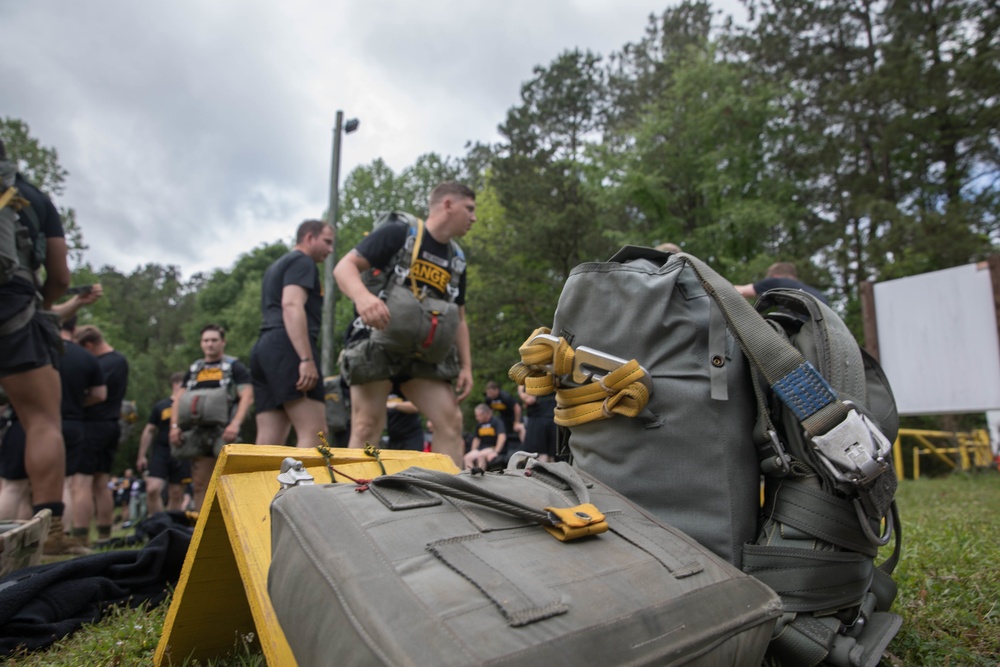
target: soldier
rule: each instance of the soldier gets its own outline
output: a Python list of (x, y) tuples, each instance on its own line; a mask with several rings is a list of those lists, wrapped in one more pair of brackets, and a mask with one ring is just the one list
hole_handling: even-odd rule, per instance
[[(465, 261), (454, 239), (464, 236), (476, 220), (475, 194), (469, 187), (449, 181), (436, 186), (429, 196), (429, 214), (425, 223), (400, 218), (380, 225), (339, 261), (333, 272), (340, 290), (354, 302), (357, 318), (343, 356), (342, 369), (350, 385), (352, 411), (350, 447), (363, 447), (366, 442), (377, 442), (386, 422), (386, 401), (394, 382), (436, 427), (435, 450), (450, 455), (461, 466), (463, 449), (459, 402), (469, 395), (473, 383), (470, 339), (465, 316)], [(434, 345), (441, 356), (429, 357), (408, 348), (411, 342), (405, 339), (426, 322), (412, 317), (429, 318), (428, 332), (417, 345)], [(371, 291), (362, 276), (372, 268), (390, 278), (381, 296)], [(426, 310), (429, 301), (440, 303), (441, 309)], [(443, 313), (456, 314), (449, 322)], [(450, 341), (446, 347), (436, 341)]]
[(208, 324), (201, 331), (200, 343), (204, 357), (195, 361), (184, 376), (171, 408), (169, 441), (174, 457), (191, 461), (191, 477), (194, 490), (194, 509), (200, 510), (217, 458), (223, 445), (237, 441), (241, 427), (253, 404), (254, 394), (249, 370), (238, 359), (225, 355), (225, 331), (220, 325)]

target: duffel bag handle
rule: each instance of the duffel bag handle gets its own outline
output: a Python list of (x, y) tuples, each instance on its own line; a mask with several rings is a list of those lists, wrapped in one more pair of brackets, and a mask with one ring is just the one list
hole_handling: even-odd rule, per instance
[(560, 540), (566, 540), (607, 531), (607, 525), (603, 513), (589, 502), (589, 494), (584, 483), (570, 466), (564, 463), (549, 464), (537, 463), (531, 468), (531, 473), (543, 471), (568, 483), (577, 497), (578, 505), (570, 507), (532, 507), (506, 495), (495, 492), (476, 482), (472, 474), (455, 475), (439, 471), (414, 467), (395, 474), (378, 477), (370, 482), (371, 487), (386, 488), (406, 486), (412, 487), (497, 510), (541, 525)]

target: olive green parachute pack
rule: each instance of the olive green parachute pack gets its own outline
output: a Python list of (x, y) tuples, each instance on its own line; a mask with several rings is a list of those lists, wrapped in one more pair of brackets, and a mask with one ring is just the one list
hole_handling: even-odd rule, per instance
[[(12, 160), (0, 160), (0, 285), (6, 284), (16, 277), (23, 279), (38, 289), (41, 285), (37, 271), (46, 259), (46, 241), (41, 231), (39, 219), (27, 200), (18, 193), (15, 182), (17, 172), (16, 165)], [(30, 321), (40, 304), (40, 296), (7, 322), (0, 323), (0, 336), (7, 335), (20, 329)]]
[[(564, 286), (551, 328), (538, 328), (520, 349), (521, 359), (509, 376), (536, 396), (555, 391), (561, 442), (577, 466), (774, 589), (784, 605), (767, 651), (772, 662), (788, 666), (875, 667), (902, 620), (889, 611), (897, 590), (891, 576), (900, 552), (900, 528), (894, 498), (897, 482), (890, 449), (898, 428), (898, 416), (888, 381), (875, 360), (862, 351), (836, 312), (802, 290), (770, 290), (752, 307), (727, 280), (692, 255), (627, 246), (608, 261), (583, 264), (573, 269)], [(893, 553), (876, 566), (877, 550), (894, 540)]]
[(452, 352), (459, 321), (459, 307), (454, 303), (459, 294), (460, 279), (466, 268), (464, 253), (454, 239), (449, 242), (449, 266), (450, 278), (445, 290), (445, 298), (439, 298), (429, 293), (426, 288), (416, 288), (416, 281), (409, 281), (411, 269), (415, 265), (425, 229), (423, 221), (410, 214), (395, 211), (378, 215), (373, 230), (391, 221), (403, 221), (410, 227), (404, 246), (397, 252), (386, 270), (371, 268), (362, 275), (362, 279), (370, 291), (384, 300), (391, 314), (390, 323), (385, 329), (372, 329), (371, 338), (391, 353), (404, 355), (431, 363), (440, 363)]

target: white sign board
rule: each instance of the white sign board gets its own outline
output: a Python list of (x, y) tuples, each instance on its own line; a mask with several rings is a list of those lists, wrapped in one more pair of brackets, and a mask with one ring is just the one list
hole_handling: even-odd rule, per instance
[(875, 284), (874, 293), (880, 362), (891, 384), (900, 414), (905, 415), (983, 412), (1000, 409), (1000, 351), (991, 277), (988, 265), (983, 262)]

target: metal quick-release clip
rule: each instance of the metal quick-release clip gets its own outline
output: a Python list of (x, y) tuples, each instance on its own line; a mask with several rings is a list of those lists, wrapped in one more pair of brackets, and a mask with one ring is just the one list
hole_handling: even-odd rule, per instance
[(302, 462), (291, 457), (286, 457), (281, 464), (281, 471), (277, 478), (281, 486), (281, 491), (295, 486), (314, 485), (314, 477), (306, 471)]
[(845, 419), (838, 425), (825, 434), (812, 437), (812, 441), (822, 461), (837, 481), (865, 487), (890, 468), (887, 458), (891, 450), (891, 444), (887, 439), (869, 419), (852, 408)]

